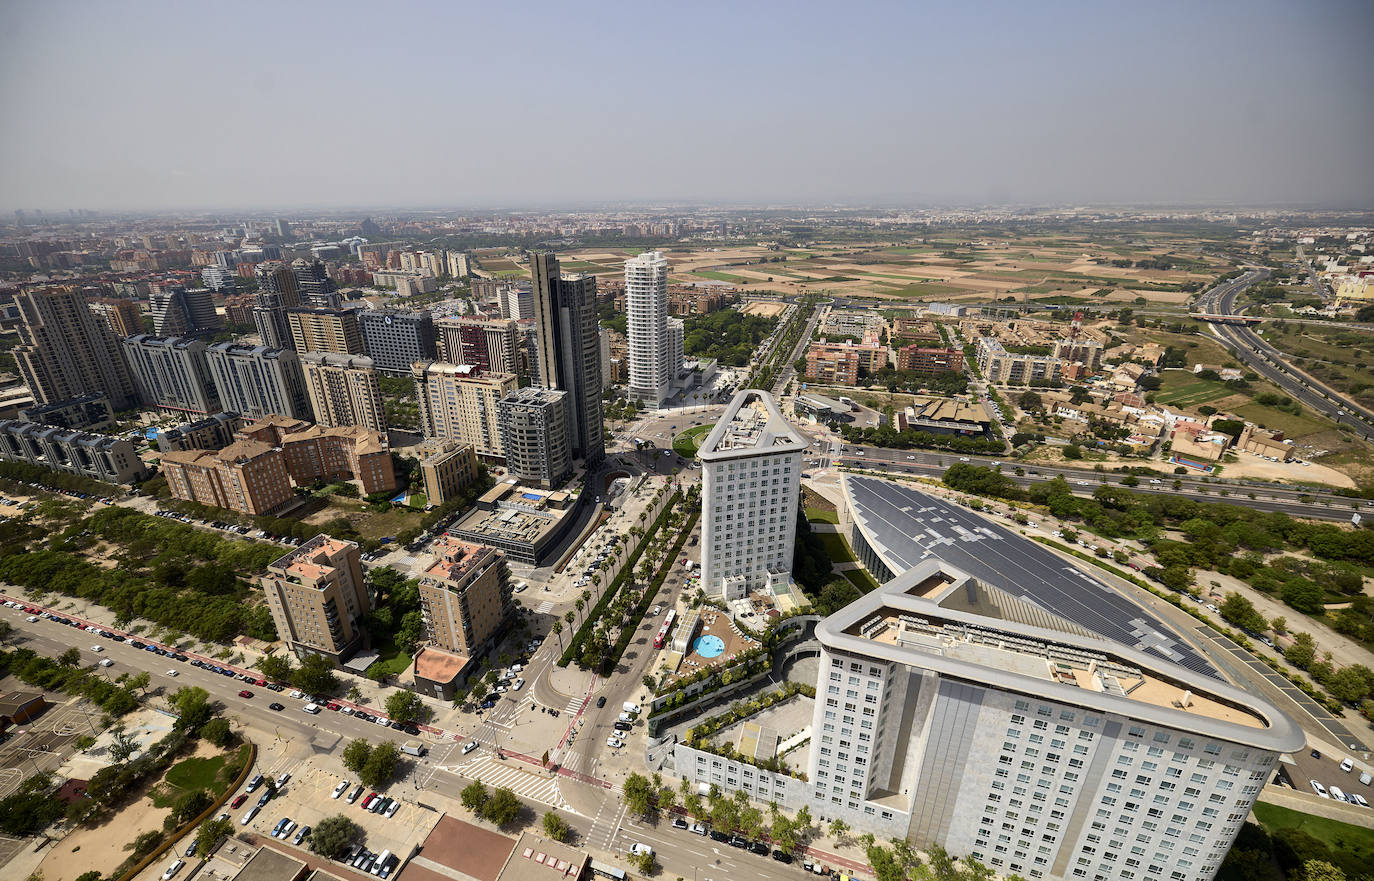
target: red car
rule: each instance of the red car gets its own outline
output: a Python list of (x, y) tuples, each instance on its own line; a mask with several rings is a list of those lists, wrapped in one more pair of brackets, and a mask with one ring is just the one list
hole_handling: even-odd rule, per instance
[(335, 702), (331, 702), (327, 704), (327, 708), (334, 711), (337, 711), (341, 709), (341, 705)]
[(257, 679), (254, 684), (259, 687), (265, 687), (267, 684), (264, 679)]
[(238, 696), (245, 698), (251, 698), (255, 695), (252, 691), (246, 690), (242, 690), (238, 692)]
[(236, 809), (244, 804), (248, 797), (246, 794), (239, 794), (231, 803), (231, 809)]
[(378, 798), (377, 792), (373, 791), (363, 800), (361, 806), (364, 810), (368, 809), (372, 802)]

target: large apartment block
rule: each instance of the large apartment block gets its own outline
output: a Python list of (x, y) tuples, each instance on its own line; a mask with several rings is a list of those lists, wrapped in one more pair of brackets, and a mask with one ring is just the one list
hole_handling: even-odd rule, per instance
[(392, 375), (409, 376), (412, 364), (423, 361), (430, 361), (436, 359), (436, 335), (434, 321), (429, 311), (376, 310), (358, 312), (358, 320), (365, 351), (378, 372)]
[(210, 345), (205, 352), (212, 378), (223, 408), (250, 418), (263, 418), (271, 414), (279, 414), (293, 418), (308, 419), (312, 417), (299, 357), (293, 350), (226, 342)]
[(307, 391), (316, 422), (325, 427), (358, 425), (376, 431), (384, 431), (386, 427), (384, 408), (377, 372), (370, 357), (317, 352), (302, 354), (301, 360)]
[(206, 416), (220, 409), (219, 397), (210, 374), (204, 342), (184, 337), (159, 337), (140, 334), (122, 340), (122, 346), (144, 403), (167, 412)]
[(498, 403), (498, 421), (507, 472), (522, 482), (547, 489), (557, 487), (567, 480), (572, 470), (572, 454), (570, 438), (570, 394), (562, 390), (528, 387), (514, 391)]
[(802, 461), (808, 442), (786, 422), (770, 393), (754, 389), (738, 391), (697, 453), (703, 464), (703, 524), (702, 589), (710, 596), (737, 599), (752, 591), (787, 583), (792, 567)]
[(20, 315), (20, 345), (13, 350), (23, 380), (39, 404), (64, 401), (90, 394), (98, 394), (108, 398), (116, 412), (137, 406), (139, 399), (137, 388), (117, 339), (104, 321), (90, 310), (83, 293), (73, 287), (23, 291), (14, 296)]
[(959, 348), (923, 347), (917, 344), (909, 344), (896, 349), (896, 365), (898, 370), (922, 373), (935, 373), (945, 371), (962, 372), (964, 364), (963, 352)]
[(509, 568), (504, 554), (497, 550), (445, 536), (437, 541), (431, 550), (439, 557), (420, 578), (419, 594), (426, 639), (433, 646), (469, 658), (481, 653), (497, 635), (513, 612)]
[(486, 372), (518, 373), (519, 363), (518, 356), (519, 344), (518, 323), (513, 319), (499, 319), (476, 316), (461, 316), (441, 319), (435, 322), (437, 358), (442, 362), (475, 366)]
[(49, 425), (3, 419), (0, 423), (0, 459), (30, 463), (54, 470), (81, 475), (111, 483), (128, 484), (145, 480), (151, 472), (139, 457), (133, 444), (126, 439)]
[(1009, 353), (999, 340), (993, 337), (983, 336), (979, 338), (977, 351), (979, 368), (985, 378), (990, 382), (1007, 385), (1027, 385), (1033, 382), (1050, 382), (1061, 380), (1063, 375), (1063, 362), (1059, 358), (1052, 356)]
[(386, 435), (359, 427), (325, 428), (285, 417), (273, 416), (239, 428), (233, 443), (221, 449), (181, 449), (164, 454), (162, 468), (174, 497), (255, 516), (279, 512), (295, 500), (292, 485), (308, 486), (319, 481), (352, 480), (364, 495), (396, 489), (396, 480)]
[(357, 311), (349, 309), (310, 308), (296, 308), (288, 311), (287, 316), (294, 348), (298, 353), (315, 352), (326, 352), (346, 354), (363, 354), (364, 346)]
[[(821, 822), (841, 818), (854, 829), (977, 858), (998, 871), (1035, 879), (1210, 881), (1282, 754), (1302, 748), (1306, 740), (1299, 727), (1267, 702), (1228, 684), (1088, 632), (935, 559), (928, 559), (829, 617), (815, 628), (821, 651), (806, 778), (787, 777), (778, 801), (794, 811), (805, 804)], [(678, 772), (698, 782), (745, 790), (743, 770), (721, 757), (690, 748), (677, 755)]]
[(806, 374), (809, 379), (855, 386), (861, 375), (873, 374), (887, 365), (887, 349), (881, 346), (858, 345), (847, 343), (836, 344), (814, 343), (809, 347), (806, 356), (807, 370)]
[(214, 307), (211, 290), (204, 288), (190, 289), (174, 284), (156, 285), (150, 294), (150, 312), (154, 326), (154, 332), (159, 336), (190, 336), (213, 332), (219, 329), (223, 324)]
[(414, 364), (411, 372), (415, 379), (423, 433), (427, 438), (451, 438), (473, 446), (478, 456), (485, 458), (502, 459), (504, 455), (499, 426), (499, 402), (518, 387), (517, 377), (510, 373), (485, 373), (475, 366), (436, 362)]
[(268, 571), (260, 580), (279, 636), (299, 658), (314, 653), (338, 665), (347, 660), (363, 643), (362, 618), (370, 609), (358, 544), (321, 534), (268, 565)]
[(282, 451), (266, 443), (250, 440), (237, 440), (220, 450), (191, 449), (166, 453), (161, 460), (161, 467), (173, 497), (254, 516), (273, 514), (288, 506), (295, 499)]

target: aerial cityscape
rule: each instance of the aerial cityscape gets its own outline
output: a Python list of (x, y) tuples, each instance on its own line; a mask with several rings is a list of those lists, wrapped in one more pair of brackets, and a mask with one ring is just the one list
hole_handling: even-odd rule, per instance
[(187, 4), (18, 2), (0, 39), (7, 130), (0, 156), (0, 878), (22, 881), (673, 881), (1155, 881), (1374, 881), (1374, 103), (1374, 8), (1352, 2), (1105, 5), (759, 4), (693, 7), (244, 4), (223, 11)]

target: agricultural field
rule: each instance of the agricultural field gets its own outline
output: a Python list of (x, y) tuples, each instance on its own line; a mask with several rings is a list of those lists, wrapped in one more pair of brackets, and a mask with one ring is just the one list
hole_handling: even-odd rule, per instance
[(1371, 364), (1374, 360), (1374, 344), (1367, 333), (1359, 330), (1277, 321), (1264, 324), (1259, 332), (1272, 346), (1293, 357), (1295, 365), (1313, 377), (1368, 407), (1374, 407), (1374, 375), (1371, 371)]
[[(1140, 298), (1159, 305), (1182, 305), (1195, 292), (1231, 267), (1225, 259), (1201, 253), (1205, 240), (1169, 233), (1134, 232), (1128, 237), (1091, 231), (1053, 236), (976, 230), (947, 230), (928, 240), (859, 243), (819, 241), (801, 250), (751, 245), (693, 248), (680, 245), (663, 248), (671, 264), (672, 280), (679, 283), (725, 282), (748, 290), (770, 290), (782, 293), (821, 292), (880, 302), (947, 300), (987, 302), (993, 298), (1066, 303), (1114, 301), (1129, 304)], [(595, 266), (618, 268), (619, 256), (600, 249), (568, 254), (564, 266), (592, 265), (582, 271), (598, 272)]]

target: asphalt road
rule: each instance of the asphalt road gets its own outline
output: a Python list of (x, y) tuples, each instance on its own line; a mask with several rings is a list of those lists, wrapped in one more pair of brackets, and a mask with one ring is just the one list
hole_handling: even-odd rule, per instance
[[(1374, 441), (1374, 412), (1358, 405), (1321, 383), (1297, 372), (1290, 365), (1290, 357), (1276, 349), (1247, 326), (1212, 324), (1212, 332), (1229, 345), (1237, 357), (1303, 404), (1340, 424), (1348, 426), (1368, 440)], [(1198, 304), (1201, 311), (1219, 314), (1238, 314), (1234, 308), (1235, 298), (1242, 290), (1270, 276), (1268, 270), (1256, 269), (1210, 290), (1202, 295)]]
[[(1316, 489), (1283, 487), (1265, 483), (1211, 479), (1204, 483), (1199, 477), (1159, 477), (1160, 484), (1151, 484), (1149, 477), (1139, 477), (1140, 484), (1130, 488), (1135, 492), (1165, 495), (1184, 495), (1202, 500), (1226, 502), (1265, 511), (1276, 511), (1308, 518), (1348, 521), (1354, 512), (1374, 510), (1369, 500), (1353, 499)], [(1076, 495), (1090, 496), (1099, 484), (1120, 485), (1127, 475), (1037, 464), (1031, 465), (984, 456), (897, 450), (876, 447), (845, 445), (841, 459), (843, 465), (889, 472), (938, 477), (953, 464), (962, 461), (985, 466), (1001, 463), (1006, 475), (1022, 487), (1063, 475)], [(1173, 489), (1174, 479), (1181, 481), (1180, 490)], [(1021, 467), (1026, 473), (1017, 477), (1015, 467)]]

